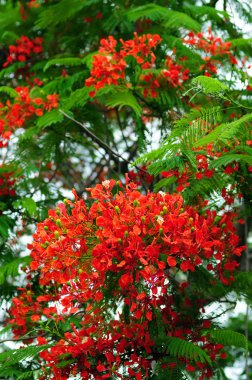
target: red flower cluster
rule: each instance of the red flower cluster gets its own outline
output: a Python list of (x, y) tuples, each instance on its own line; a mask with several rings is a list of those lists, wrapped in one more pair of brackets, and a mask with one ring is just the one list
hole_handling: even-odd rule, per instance
[(165, 68), (157, 75), (151, 74), (153, 73), (144, 74), (139, 78), (146, 83), (142, 83), (144, 88), (143, 95), (146, 97), (150, 96), (154, 98), (158, 96), (156, 89), (161, 87), (161, 85), (167, 84), (171, 87), (175, 87), (182, 86), (182, 83), (186, 80), (188, 80), (189, 69), (184, 69), (184, 67), (174, 62), (171, 57), (167, 57), (165, 63)]
[[(195, 173), (191, 171), (188, 163), (185, 164), (184, 171), (175, 170), (165, 171), (161, 173), (164, 178), (168, 178), (174, 176), (176, 177), (176, 181), (178, 185), (176, 189), (177, 192), (182, 192), (186, 187), (190, 186), (190, 180), (195, 179), (200, 180), (205, 177), (210, 178), (214, 175), (214, 169), (209, 169), (209, 159), (206, 155), (200, 154), (196, 154), (197, 168), (197, 172)], [(218, 154), (214, 154), (212, 148), (212, 144), (209, 144), (206, 149), (207, 153), (210, 157), (216, 156)]]
[(198, 70), (204, 70), (206, 76), (211, 76), (211, 73), (217, 73), (217, 65), (221, 64), (221, 62), (212, 57), (227, 56), (231, 64), (237, 64), (238, 62), (230, 50), (232, 46), (232, 42), (225, 42), (219, 37), (214, 36), (211, 29), (209, 27), (208, 32), (205, 36), (202, 32), (196, 34), (193, 32), (188, 33), (187, 37), (181, 40), (184, 43), (193, 46), (197, 49), (201, 50), (210, 55), (208, 55), (203, 58), (206, 63), (200, 66)]
[[(85, 83), (87, 87), (94, 85), (96, 91), (98, 90), (106, 85), (118, 85), (120, 79), (125, 79), (125, 74), (126, 62), (120, 54), (115, 51), (115, 49), (117, 42), (111, 35), (107, 40), (103, 39), (101, 41), (101, 46), (99, 50), (100, 54), (95, 55), (93, 58), (93, 66), (91, 72), (91, 77), (87, 79)], [(96, 92), (91, 92), (89, 96), (94, 96)]]
[[(233, 176), (233, 185), (227, 189), (225, 188), (222, 189), (222, 196), (226, 204), (230, 205), (234, 203), (236, 198), (242, 198), (243, 196), (239, 190), (240, 186), (244, 181), (244, 177), (239, 163), (235, 161), (225, 166), (216, 169), (212, 165), (215, 161), (225, 153), (229, 153), (232, 149), (236, 148), (237, 153), (244, 154), (243, 149), (239, 152), (238, 148), (242, 143), (237, 140), (229, 144), (228, 148), (223, 148), (221, 151), (211, 143), (205, 146), (193, 149), (195, 156), (197, 167), (196, 171), (186, 159), (183, 170), (175, 168), (168, 171), (161, 172), (162, 177), (167, 178), (174, 177), (174, 181), (170, 182), (177, 184), (176, 191), (179, 192), (183, 192), (187, 187), (192, 186), (192, 181), (199, 180), (206, 178), (211, 178), (216, 173), (221, 173), (229, 176)], [(251, 171), (249, 164), (243, 167), (243, 169), (249, 172)], [(206, 126), (206, 132), (211, 131), (212, 130), (211, 126)], [(201, 151), (201, 154), (197, 154), (197, 151)], [(250, 144), (249, 139), (246, 144)], [(180, 152), (176, 153), (179, 157)]]
[(16, 193), (14, 188), (13, 187), (16, 181), (13, 177), (14, 172), (11, 169), (10, 171), (10, 167), (4, 164), (3, 164), (1, 165), (0, 166), (0, 197), (3, 196), (15, 196)]
[(207, 34), (205, 35), (201, 32), (200, 32), (196, 34), (193, 32), (188, 33), (188, 34), (187, 38), (183, 39), (183, 42), (190, 45), (194, 46), (197, 48), (202, 50), (215, 56), (220, 55), (231, 55), (230, 49), (233, 43), (229, 42), (223, 42), (221, 38), (219, 37), (215, 37), (212, 32), (211, 28), (209, 28)]
[[(180, 86), (184, 80), (188, 80), (188, 74), (189, 70), (173, 62), (171, 58), (167, 57), (165, 64), (165, 68), (161, 70), (161, 74), (155, 75), (146, 70), (155, 68), (156, 57), (153, 51), (161, 41), (161, 37), (157, 35), (146, 34), (139, 36), (134, 32), (134, 39), (126, 41), (120, 40), (121, 46), (119, 51), (116, 50), (117, 42), (112, 36), (101, 40), (101, 46), (98, 54), (93, 57), (93, 66), (91, 72), (91, 77), (86, 80), (86, 86), (94, 86), (95, 90), (98, 90), (106, 85), (113, 85), (124, 84), (130, 88), (132, 84), (127, 81), (125, 71), (128, 66), (126, 58), (130, 56), (135, 58), (136, 62), (140, 67), (142, 74), (139, 76), (140, 80), (140, 87), (144, 87), (143, 94), (146, 96), (156, 97), (158, 93), (154, 90), (160, 87), (160, 79), (163, 83), (164, 78), (168, 84), (173, 87)], [(92, 91), (89, 96), (94, 96), (97, 91)]]
[(0, 147), (6, 146), (10, 137), (15, 129), (23, 126), (33, 115), (40, 116), (44, 115), (44, 111), (49, 111), (54, 108), (58, 108), (58, 95), (55, 94), (47, 95), (45, 101), (41, 98), (32, 98), (30, 95), (30, 91), (28, 87), (18, 87), (14, 90), (17, 92), (17, 96), (14, 100), (14, 103), (12, 103), (8, 100), (5, 105), (0, 103)]
[(6, 61), (3, 65), (3, 67), (6, 67), (11, 64), (17, 61), (24, 62), (29, 60), (34, 54), (38, 54), (42, 52), (43, 51), (42, 42), (43, 44), (43, 39), (39, 37), (38, 37), (34, 39), (30, 39), (26, 36), (22, 36), (21, 38), (16, 41), (16, 45), (13, 45), (9, 46), (9, 54)]
[[(31, 248), (31, 262), (27, 280), (32, 283), (33, 276), (37, 278), (40, 286), (23, 288), (19, 297), (14, 298), (10, 313), (15, 336), (19, 337), (34, 329), (42, 333), (43, 322), (53, 320), (57, 323), (57, 335), (53, 334), (52, 347), (41, 354), (46, 367), (51, 369), (54, 379), (66, 380), (72, 374), (80, 373), (82, 379), (105, 379), (115, 376), (122, 379), (121, 370), (127, 371), (129, 377), (139, 380), (150, 377), (152, 362), (157, 362), (168, 354), (160, 342), (159, 331), (166, 337), (179, 337), (199, 344), (213, 359), (220, 354), (221, 347), (210, 342), (210, 337), (201, 331), (210, 327), (209, 322), (193, 316), (193, 309), (197, 316), (204, 303), (199, 294), (190, 295), (192, 291), (188, 283), (182, 283), (174, 274), (179, 271), (186, 273), (201, 266), (208, 269), (216, 280), (228, 285), (233, 279), (231, 275), (237, 264), (232, 256), (241, 254), (242, 248), (237, 246), (238, 242), (231, 214), (226, 213), (219, 217), (212, 211), (198, 213), (197, 208), (184, 206), (182, 196), (162, 193), (142, 195), (134, 183), (127, 183), (124, 189), (119, 181), (107, 180), (89, 190), (94, 203), (89, 209), (75, 193), (75, 202), (67, 200), (49, 213), (49, 218), (38, 224)], [(212, 377), (212, 371), (208, 364), (181, 358), (181, 362), (191, 371), (198, 370), (200, 379)], [(40, 336), (37, 343), (42, 344), (47, 342), (47, 338)], [(62, 359), (67, 360), (65, 366), (58, 365)], [(72, 315), (70, 324), (65, 322)]]
[(154, 176), (148, 173), (146, 165), (143, 165), (135, 171), (133, 170), (128, 172), (128, 176), (130, 180), (134, 181), (136, 184), (140, 185), (144, 183), (145, 184), (150, 185), (154, 180)]
[(152, 68), (156, 59), (156, 57), (153, 51), (162, 40), (160, 36), (156, 34), (156, 35), (149, 34), (140, 36), (137, 35), (137, 33), (134, 33), (134, 39), (123, 42), (122, 38), (120, 41), (122, 45), (121, 54), (122, 52), (123, 57), (132, 56), (136, 59), (137, 63), (140, 64), (142, 69)]
[(167, 69), (163, 70), (163, 74), (167, 79), (172, 86), (174, 87), (181, 86), (184, 81), (190, 79), (188, 78), (189, 70), (190, 69), (184, 69), (184, 67), (173, 62), (171, 58), (167, 57), (165, 62), (166, 68)]
[[(102, 39), (100, 43), (99, 54), (94, 56), (93, 65), (91, 72), (91, 77), (86, 80), (86, 85), (90, 86), (94, 85), (95, 89), (97, 90), (107, 85), (118, 85), (120, 79), (125, 80), (125, 70), (127, 66), (125, 58), (128, 56), (133, 56), (138, 64), (144, 69), (152, 67), (156, 58), (153, 51), (161, 41), (160, 36), (148, 34), (148, 35), (139, 36), (135, 32), (135, 39), (126, 41), (120, 40), (122, 46), (119, 52), (115, 51), (117, 42), (111, 35), (106, 39)], [(96, 92), (91, 92), (92, 96), (94, 96)]]

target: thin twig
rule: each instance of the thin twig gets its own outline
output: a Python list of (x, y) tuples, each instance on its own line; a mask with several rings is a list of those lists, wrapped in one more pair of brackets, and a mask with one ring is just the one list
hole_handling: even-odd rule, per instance
[(112, 149), (103, 141), (86, 127), (85, 125), (73, 118), (67, 114), (62, 110), (59, 110), (64, 116), (80, 126), (88, 137), (89, 137), (95, 142), (108, 153), (108, 154), (118, 158), (131, 165), (132, 165), (138, 170), (144, 173), (148, 173), (147, 172), (136, 165), (133, 164), (133, 162), (126, 159), (120, 154), (116, 152)]
[(212, 320), (218, 318), (223, 315), (227, 313), (229, 311), (233, 310), (235, 306), (233, 304), (232, 306), (226, 309), (222, 312), (219, 314), (209, 318), (207, 319)]

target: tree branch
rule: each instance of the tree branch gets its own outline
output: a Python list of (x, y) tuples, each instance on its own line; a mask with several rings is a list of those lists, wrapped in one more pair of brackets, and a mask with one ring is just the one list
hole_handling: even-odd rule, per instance
[(73, 118), (67, 114), (62, 110), (59, 110), (65, 117), (73, 121), (74, 123), (80, 125), (83, 130), (88, 137), (92, 139), (92, 141), (93, 141), (106, 151), (110, 156), (113, 156), (117, 158), (117, 163), (119, 158), (120, 159), (129, 164), (132, 165), (138, 170), (144, 173), (148, 173), (147, 172), (136, 165), (133, 164), (133, 162), (126, 159), (120, 154), (116, 152), (112, 149), (103, 141), (86, 127), (85, 125), (78, 121)]

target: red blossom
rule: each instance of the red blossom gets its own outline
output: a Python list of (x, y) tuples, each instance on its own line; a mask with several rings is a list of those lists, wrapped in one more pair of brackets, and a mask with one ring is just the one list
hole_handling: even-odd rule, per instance
[(41, 37), (37, 37), (33, 39), (30, 39), (26, 36), (22, 36), (21, 38), (16, 40), (16, 44), (14, 45), (9, 46), (9, 54), (6, 61), (3, 65), (3, 67), (6, 67), (11, 64), (17, 61), (24, 62), (30, 59), (34, 54), (38, 54), (42, 52), (43, 51), (43, 47), (42, 46), (43, 40)]
[(46, 100), (39, 98), (35, 98), (31, 97), (29, 87), (16, 87), (15, 90), (17, 95), (12, 104), (8, 99), (5, 106), (1, 105), (2, 111), (0, 111), (0, 147), (6, 146), (12, 134), (16, 128), (19, 128), (24, 126), (26, 122), (30, 120), (34, 116), (42, 116), (45, 110), (48, 111), (58, 107), (58, 95), (55, 94), (47, 95)]
[[(38, 327), (41, 321), (63, 321), (72, 314), (79, 317), (72, 320), (70, 329), (64, 332), (64, 339), (56, 339), (52, 347), (41, 353), (41, 358), (51, 370), (54, 377), (61, 379), (63, 369), (58, 366), (61, 355), (68, 355), (77, 366), (81, 366), (83, 380), (92, 376), (97, 379), (103, 379), (118, 375), (121, 366), (127, 369), (130, 376), (137, 379), (148, 378), (151, 370), (150, 363), (146, 356), (155, 357), (156, 347), (150, 328), (157, 323), (162, 323), (166, 335), (189, 340), (199, 344), (214, 359), (222, 348), (212, 343), (210, 338), (204, 331), (210, 327), (209, 320), (203, 319), (196, 324), (190, 316), (193, 308), (198, 312), (204, 305), (204, 301), (199, 297), (194, 305), (186, 293), (190, 283), (182, 283), (175, 289), (184, 299), (184, 307), (178, 309), (173, 296), (175, 290), (172, 275), (174, 268), (184, 272), (195, 271), (198, 266), (208, 266), (216, 281), (220, 280), (227, 286), (231, 280), (230, 274), (238, 266), (233, 256), (239, 254), (243, 247), (239, 248), (231, 213), (225, 213), (218, 219), (215, 211), (198, 212), (198, 208), (184, 205), (183, 199), (180, 194), (153, 193), (141, 194), (134, 183), (127, 182), (125, 187), (113, 180), (106, 180), (88, 191), (94, 201), (90, 208), (75, 194), (75, 201), (66, 200), (54, 210), (49, 210), (49, 217), (43, 222), (38, 224), (33, 243), (30, 245), (32, 262), (28, 271), (28, 278), (36, 275), (39, 283), (40, 294), (36, 295), (30, 286), (20, 289), (20, 294), (14, 298), (10, 311), (10, 319), (15, 337), (19, 337)], [(191, 363), (189, 359), (181, 358), (188, 371), (199, 371), (201, 380), (213, 372), (205, 363)], [(115, 309), (115, 302), (120, 306), (115, 317), (111, 316), (107, 319), (104, 309), (103, 299), (108, 296), (108, 285)], [(69, 376), (74, 373), (76, 367), (71, 364), (64, 369)], [(38, 337), (38, 344), (44, 344), (46, 338)], [(128, 317), (121, 311), (128, 307)], [(51, 294), (47, 294), (48, 287), (53, 290)], [(205, 167), (204, 158), (199, 164)], [(161, 315), (161, 322), (157, 319), (157, 315)], [(188, 321), (184, 325), (185, 315)]]
[(126, 58), (130, 56), (135, 58), (136, 62), (139, 66), (142, 74), (139, 77), (139, 85), (143, 88), (142, 92), (145, 97), (149, 96), (153, 98), (158, 96), (157, 90), (163, 82), (173, 87), (181, 86), (184, 81), (188, 79), (189, 70), (174, 62), (171, 57), (167, 57), (164, 68), (159, 75), (154, 75), (146, 70), (155, 68), (156, 57), (154, 51), (162, 40), (159, 35), (145, 34), (141, 36), (134, 32), (134, 38), (126, 41), (120, 39), (120, 48), (117, 47), (118, 43), (113, 36), (101, 40), (98, 54), (94, 55), (92, 64), (91, 75), (85, 82), (86, 86), (94, 86), (95, 91), (91, 91), (89, 95), (93, 98), (97, 91), (107, 85), (124, 85), (128, 87), (133, 87), (126, 77), (126, 70), (128, 66)]

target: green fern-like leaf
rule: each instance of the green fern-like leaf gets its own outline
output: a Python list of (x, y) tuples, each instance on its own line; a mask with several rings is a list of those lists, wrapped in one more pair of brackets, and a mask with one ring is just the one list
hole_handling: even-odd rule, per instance
[(15, 8), (13, 3), (7, 3), (6, 5), (1, 3), (0, 8), (0, 30), (4, 31), (9, 30), (13, 30), (13, 26), (16, 22), (20, 20), (21, 22), (20, 8), (18, 3)]
[(129, 20), (133, 22), (137, 21), (138, 19), (145, 18), (151, 19), (152, 21), (156, 21), (164, 19), (165, 17), (169, 17), (170, 13), (169, 9), (165, 8), (156, 4), (150, 3), (142, 6), (137, 7), (133, 7), (135, 8), (129, 10), (126, 14)]
[(11, 350), (1, 353), (0, 354), (0, 362), (2, 365), (1, 369), (2, 368), (8, 367), (20, 362), (30, 359), (37, 355), (41, 352), (51, 347), (53, 345), (48, 344), (47, 345), (35, 346), (28, 346), (24, 348), (20, 348)]
[(56, 4), (46, 8), (43, 12), (40, 13), (37, 23), (37, 29), (45, 28), (49, 25), (51, 26), (60, 24), (73, 17), (85, 7), (88, 5), (95, 4), (99, 1), (97, 0), (90, 1), (82, 0), (84, 1), (75, 0), (71, 0), (69, 3), (69, 0), (61, 0)]
[(85, 87), (82, 88), (77, 90), (73, 92), (72, 93), (69, 98), (65, 101), (62, 107), (62, 108), (64, 111), (68, 111), (68, 110), (80, 107), (85, 105), (89, 99), (89, 95), (90, 89), (91, 88)]
[(199, 32), (201, 29), (201, 27), (199, 23), (188, 15), (189, 14), (181, 13), (183, 12), (170, 11), (169, 20), (164, 23), (164, 25), (166, 28), (170, 28), (175, 29), (173, 28), (183, 27), (187, 29), (192, 30)]
[[(123, 107), (130, 107), (133, 109), (137, 116), (140, 116), (141, 114), (142, 109), (134, 95), (129, 91), (128, 90), (123, 88), (119, 89), (115, 89), (111, 88), (111, 91), (108, 92), (104, 98), (105, 105), (110, 108), (114, 108), (118, 107), (120, 109)], [(97, 95), (99, 97), (101, 93), (100, 91)]]
[(251, 47), (252, 42), (252, 38), (238, 38), (236, 39), (232, 39), (228, 41), (232, 43), (232, 48), (237, 48), (242, 50), (244, 48)]
[(37, 379), (40, 374), (40, 370), (35, 370), (33, 371), (27, 371), (23, 373), (17, 377), (17, 380), (22, 380)]
[(197, 193), (197, 195), (199, 194), (204, 197), (213, 195), (216, 191), (220, 190), (224, 187), (226, 182), (225, 181), (224, 176), (221, 174), (215, 174), (210, 178), (204, 178), (199, 181), (197, 180), (191, 180), (190, 185), (190, 187), (185, 190), (185, 197), (189, 197), (187, 198), (192, 199), (194, 198)]
[(67, 57), (65, 58), (56, 58), (51, 60), (46, 63), (43, 70), (44, 72), (48, 70), (51, 66), (56, 66), (54, 65), (61, 66), (81, 66), (79, 65), (83, 64), (83, 60), (79, 58), (75, 57)]
[(13, 88), (6, 86), (0, 86), (0, 92), (5, 93), (9, 96), (13, 98), (15, 98), (19, 95), (18, 94)]
[(209, 124), (213, 126), (221, 121), (222, 117), (221, 107), (219, 106), (212, 106), (214, 107), (210, 107), (199, 109), (201, 110), (191, 109), (189, 114), (186, 115), (182, 118), (178, 120), (174, 123), (175, 128), (182, 128), (179, 130), (176, 129), (179, 135), (183, 132), (184, 128), (188, 126), (192, 122), (194, 122), (194, 125), (204, 126), (205, 124)]
[(237, 291), (240, 293), (246, 293), (247, 290), (251, 291), (252, 289), (252, 272), (238, 272), (240, 273), (236, 274), (234, 284), (235, 291)]
[(27, 257), (17, 258), (8, 263), (7, 263), (0, 268), (0, 285), (2, 285), (5, 281), (8, 276), (14, 277), (19, 274), (19, 267), (28, 265), (30, 261), (30, 257), (28, 255)]
[(215, 329), (211, 331), (211, 335), (215, 342), (228, 346), (232, 346), (240, 348), (244, 348), (246, 351), (248, 347), (248, 342), (246, 338), (243, 334), (227, 329)]
[(239, 162), (242, 161), (248, 164), (248, 165), (252, 165), (252, 156), (240, 154), (225, 154), (217, 159), (217, 160), (212, 161), (211, 165), (209, 166), (216, 168), (227, 165), (231, 162), (235, 161)]
[(190, 4), (184, 6), (184, 9), (187, 11), (185, 12), (194, 15), (192, 16), (196, 15), (200, 18), (203, 19), (207, 19), (211, 21), (214, 20), (218, 22), (222, 22), (224, 18), (225, 20), (229, 19), (229, 16), (227, 12), (216, 9), (214, 7), (208, 6), (202, 6), (204, 5), (198, 6)]
[(156, 4), (150, 3), (145, 5), (134, 8), (127, 12), (126, 14), (130, 21), (136, 21), (142, 18), (147, 18), (155, 21), (164, 20), (164, 26), (168, 28), (180, 27), (184, 27), (192, 30), (199, 31), (201, 28), (199, 23), (189, 16), (184, 13), (170, 10), (170, 9), (158, 5)]
[(163, 178), (154, 185), (154, 190), (155, 192), (161, 189), (166, 189), (176, 181), (176, 177), (174, 176), (172, 176), (168, 178)]
[(195, 147), (204, 146), (212, 142), (216, 143), (221, 142), (225, 143), (229, 140), (233, 138), (237, 138), (244, 135), (242, 129), (247, 123), (251, 122), (252, 118), (252, 114), (246, 114), (239, 119), (229, 123), (222, 124), (218, 126), (212, 131), (207, 135), (198, 140), (194, 145)]
[(205, 94), (217, 94), (222, 93), (229, 90), (229, 89), (225, 84), (214, 78), (209, 77), (201, 75), (197, 77), (192, 80), (192, 84), (197, 88), (198, 88), (202, 89)]
[(0, 215), (0, 236), (4, 237), (2, 238), (7, 238), (9, 234), (9, 229), (11, 229), (13, 225), (13, 219), (6, 215)]
[(53, 124), (55, 124), (61, 122), (64, 118), (62, 114), (60, 113), (58, 109), (55, 109), (51, 111), (46, 113), (38, 119), (37, 124), (37, 125), (40, 129), (43, 128), (47, 127)]
[(200, 348), (200, 347), (189, 341), (174, 337), (169, 337), (165, 336), (164, 338), (159, 338), (155, 339), (157, 345), (162, 347), (162, 349), (166, 350), (174, 357), (183, 357), (189, 359), (193, 361), (199, 361), (203, 363), (206, 363), (211, 364), (211, 360), (204, 350)]

